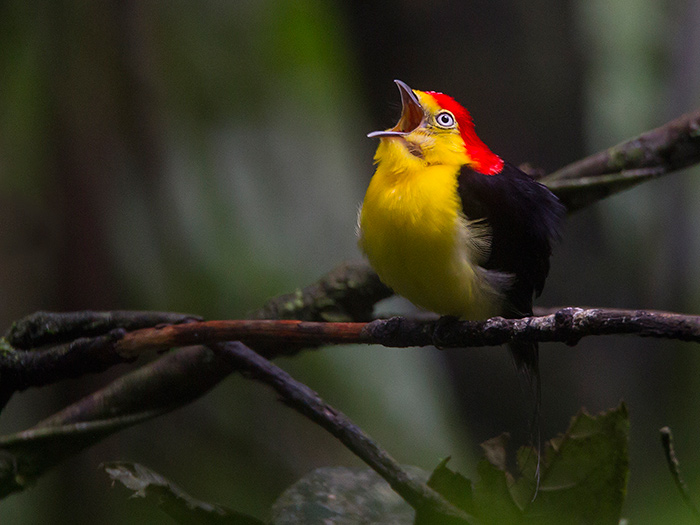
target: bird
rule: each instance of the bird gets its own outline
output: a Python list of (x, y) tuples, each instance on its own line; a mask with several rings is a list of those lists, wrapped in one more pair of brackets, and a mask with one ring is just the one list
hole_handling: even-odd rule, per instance
[[(376, 168), (359, 211), (357, 228), (359, 247), (383, 283), (419, 307), (450, 319), (483, 320), (496, 316), (519, 318), (532, 315), (533, 297), (541, 295), (549, 269), (553, 243), (559, 238), (566, 208), (548, 188), (491, 151), (477, 135), (470, 113), (451, 96), (439, 92), (414, 90), (401, 80), (394, 80), (400, 92), (402, 109), (398, 123), (390, 129), (371, 132), (368, 136), (380, 139), (374, 158)], [(526, 377), (535, 398), (535, 413), (538, 418), (541, 397), (538, 348), (536, 342), (512, 341), (509, 346), (517, 369)]]

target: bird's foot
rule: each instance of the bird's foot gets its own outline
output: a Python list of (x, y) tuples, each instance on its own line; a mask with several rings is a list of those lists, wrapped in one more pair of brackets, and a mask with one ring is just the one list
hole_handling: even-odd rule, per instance
[(454, 339), (454, 325), (460, 322), (458, 316), (446, 315), (440, 317), (435, 323), (432, 337), (434, 346), (439, 349), (443, 349), (450, 346), (448, 342)]

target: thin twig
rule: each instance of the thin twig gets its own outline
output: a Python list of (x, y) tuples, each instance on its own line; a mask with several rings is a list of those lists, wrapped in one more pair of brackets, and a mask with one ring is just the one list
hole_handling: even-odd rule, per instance
[(660, 429), (661, 440), (668, 466), (672, 477), (686, 505), (690, 510), (695, 518), (696, 522), (700, 523), (700, 512), (692, 500), (690, 493), (687, 486), (680, 473), (680, 465), (675, 452), (671, 430), (667, 425)]

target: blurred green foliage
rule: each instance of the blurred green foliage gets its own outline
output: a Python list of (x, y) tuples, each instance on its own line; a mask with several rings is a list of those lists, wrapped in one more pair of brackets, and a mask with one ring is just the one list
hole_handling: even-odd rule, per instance
[[(233, 318), (259, 307), (266, 298), (308, 284), (342, 260), (359, 257), (354, 238), (355, 213), (372, 170), (373, 143), (363, 135), (389, 125), (399, 109), (391, 79), (400, 77), (415, 88), (446, 91), (470, 107), (481, 137), (514, 164), (526, 161), (550, 169), (655, 126), (699, 105), (700, 8), (691, 0), (559, 1), (500, 0), (486, 3), (388, 1), (379, 3), (266, 0), (227, 2), (81, 2), (57, 0), (34, 3), (7, 0), (0, 3), (0, 316), (3, 326), (34, 310), (135, 309), (182, 310), (213, 318)], [(284, 408), (263, 388), (235, 377), (189, 408), (124, 432), (61, 467), (31, 490), (0, 503), (2, 523), (168, 523), (167, 518), (113, 494), (96, 465), (104, 461), (125, 459), (144, 463), (203, 498), (264, 518), (272, 501), (302, 474), (322, 465), (358, 465), (332, 438)], [(526, 435), (525, 403), (505, 351), (447, 352), (340, 347), (279, 362), (345, 412), (402, 462), (429, 469), (450, 453), (459, 471), (472, 472), (475, 443), (507, 430)], [(583, 404), (593, 412), (627, 401), (631, 416), (629, 497), (622, 513), (633, 521), (681, 523), (690, 518), (668, 478), (656, 431), (666, 423), (673, 428), (690, 487), (700, 484), (694, 421), (700, 412), (697, 355), (689, 345), (625, 339), (601, 339), (567, 350), (555, 345), (542, 349), (545, 433), (553, 436)], [(574, 216), (556, 253), (543, 304), (582, 304), (698, 311), (700, 291), (695, 269), (700, 258), (700, 190), (695, 170), (633, 190)], [(16, 396), (0, 419), (2, 434), (25, 428), (106, 382), (108, 377), (82, 379)], [(393, 302), (385, 310), (406, 309)]]

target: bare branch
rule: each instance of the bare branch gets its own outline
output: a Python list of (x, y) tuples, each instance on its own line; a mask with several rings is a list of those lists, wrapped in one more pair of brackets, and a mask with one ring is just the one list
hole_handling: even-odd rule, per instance
[(0, 372), (3, 378), (1, 392), (7, 400), (12, 392), (106, 369), (116, 364), (133, 361), (143, 352), (200, 344), (209, 344), (238, 340), (256, 348), (266, 357), (291, 355), (305, 348), (337, 344), (379, 344), (390, 347), (435, 346), (446, 348), (499, 345), (515, 340), (563, 342), (572, 346), (585, 336), (632, 334), (640, 336), (700, 342), (700, 317), (666, 312), (594, 308), (585, 309), (568, 307), (544, 316), (515, 319), (494, 318), (477, 322), (437, 320), (431, 321), (412, 320), (400, 317), (363, 323), (332, 323), (299, 321), (245, 320), (194, 322), (145, 328), (127, 332), (122, 329), (112, 330), (109, 334), (93, 338), (82, 338), (67, 344), (39, 351), (10, 349), (0, 354)]
[(149, 349), (164, 350), (172, 347), (196, 344), (207, 344), (238, 340), (262, 350), (261, 354), (268, 356), (288, 355), (297, 352), (301, 349), (329, 344), (373, 343), (373, 339), (367, 339), (362, 332), (367, 323), (346, 323), (312, 322), (293, 320), (232, 320), (230, 321), (208, 321), (182, 325), (169, 325), (156, 328), (139, 330), (125, 334), (115, 345), (115, 351), (125, 359), (130, 359)]
[(547, 342), (562, 342), (572, 346), (585, 336), (631, 334), (641, 336), (700, 342), (700, 316), (654, 311), (595, 308), (587, 309), (567, 307), (545, 316), (516, 319), (492, 318), (485, 321), (462, 321), (441, 319), (433, 321), (412, 320), (400, 317), (363, 323), (324, 323), (297, 321), (246, 320), (242, 321), (212, 321), (143, 329), (128, 333), (115, 343), (115, 351), (125, 358), (130, 358), (147, 349), (161, 349), (192, 344), (209, 344), (237, 339), (255, 347), (262, 346), (271, 356), (280, 355), (273, 343), (281, 341), (298, 348), (334, 344), (379, 344), (390, 347), (435, 346), (446, 348), (499, 345), (515, 340)]

